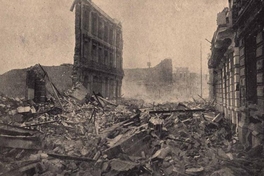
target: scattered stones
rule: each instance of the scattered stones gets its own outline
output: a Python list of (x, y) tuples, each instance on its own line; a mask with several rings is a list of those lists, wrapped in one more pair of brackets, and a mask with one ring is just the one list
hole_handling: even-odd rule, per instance
[[(103, 98), (92, 99), (99, 102), (84, 102), (84, 93), (78, 93), (74, 99), (67, 96), (61, 98), (62, 108), (56, 108), (53, 103), (35, 104), (24, 102), (18, 99), (10, 99), (0, 100), (0, 110), (3, 115), (0, 120), (4, 123), (1, 127), (0, 134), (34, 136), (41, 140), (37, 149), (29, 143), (20, 149), (15, 148), (10, 145), (2, 145), (3, 151), (0, 155), (0, 174), (19, 172), (23, 171), (20, 175), (30, 172), (37, 175), (117, 175), (187, 175), (237, 175), (237, 173), (249, 173), (253, 175), (263, 172), (260, 167), (259, 160), (251, 159), (261, 154), (263, 149), (261, 145), (253, 148), (246, 153), (236, 137), (231, 137), (233, 133), (227, 120), (217, 115), (214, 121), (208, 119), (207, 112), (200, 111), (199, 108), (190, 103), (164, 104), (146, 106), (141, 101), (137, 103), (133, 99), (133, 105), (130, 101), (119, 105)], [(249, 166), (238, 169), (238, 162), (243, 166)], [(192, 108), (198, 110), (192, 112)], [(211, 119), (216, 115), (210, 115)], [(25, 142), (19, 139), (21, 144)], [(13, 165), (18, 161), (15, 168)]]

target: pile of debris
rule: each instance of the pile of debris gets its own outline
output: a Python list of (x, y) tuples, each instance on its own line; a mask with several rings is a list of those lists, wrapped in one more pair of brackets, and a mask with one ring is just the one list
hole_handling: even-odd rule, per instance
[(246, 152), (235, 136), (234, 131), (230, 122), (220, 114), (199, 106), (194, 103), (173, 103), (145, 105), (142, 101), (137, 102), (124, 100), (118, 105), (97, 94), (89, 97), (82, 93), (82, 86), (78, 86), (63, 97), (60, 97), (60, 106), (51, 101), (36, 105), (33, 101), (25, 101), (18, 99), (10, 99), (1, 94), (0, 103), (1, 122), (0, 127), (1, 148), (0, 159), (0, 175), (33, 175), (37, 176), (60, 175), (74, 175), (78, 176), (103, 175), (107, 176), (122, 175), (209, 175), (215, 176), (220, 175), (263, 175), (263, 159), (257, 158), (263, 149), (260, 145)]

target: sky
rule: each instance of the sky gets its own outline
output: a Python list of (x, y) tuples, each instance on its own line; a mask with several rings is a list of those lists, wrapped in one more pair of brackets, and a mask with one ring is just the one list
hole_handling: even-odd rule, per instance
[[(151, 62), (152, 67), (156, 65), (162, 60), (166, 58), (171, 58), (173, 62), (173, 67), (189, 67), (190, 71), (199, 72), (200, 66), (200, 43), (202, 46), (203, 72), (207, 72), (207, 59), (210, 52), (210, 43), (204, 39), (211, 40), (216, 27), (216, 19), (217, 13), (222, 11), (224, 7), (227, 7), (227, 0), (91, 0), (98, 6), (109, 15), (122, 23), (124, 44), (123, 53), (123, 68), (142, 68), (147, 67), (147, 62)], [(73, 0), (11, 0), (13, 1), (0, 0), (0, 41), (0, 74), (13, 69), (29, 67), (38, 63), (45, 65), (59, 65), (63, 63), (73, 63), (74, 47), (75, 42), (74, 37), (74, 13), (70, 11)]]

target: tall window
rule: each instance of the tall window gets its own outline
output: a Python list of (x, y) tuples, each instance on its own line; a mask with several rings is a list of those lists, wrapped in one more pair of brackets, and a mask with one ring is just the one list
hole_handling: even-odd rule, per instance
[(113, 53), (111, 52), (110, 54), (110, 58), (109, 63), (110, 67), (113, 67), (113, 63), (114, 59), (113, 61), (114, 57), (113, 59)]
[(102, 47), (99, 47), (99, 62), (100, 64), (103, 63), (103, 51)]
[(120, 47), (121, 35), (119, 31), (118, 31), (116, 35), (116, 45), (119, 49)]
[(89, 57), (89, 44), (90, 42), (86, 40), (84, 43), (84, 56), (87, 60)]
[(98, 18), (99, 22), (98, 36), (100, 39), (103, 39), (104, 30), (103, 27), (103, 22), (102, 18)]
[(108, 27), (107, 23), (105, 23), (104, 32), (104, 38), (105, 42), (108, 42)]
[(83, 26), (85, 30), (87, 30), (88, 32), (89, 28), (89, 19), (90, 11), (87, 9), (85, 9), (84, 12), (84, 26)]
[(92, 59), (95, 61), (97, 61), (97, 47), (96, 43), (93, 43), (92, 48)]
[(93, 35), (97, 35), (97, 14), (93, 12), (92, 15), (92, 33)]
[(107, 65), (108, 63), (108, 51), (109, 50), (105, 49), (104, 54), (104, 64)]
[(113, 44), (113, 29), (114, 28), (110, 27), (109, 34), (109, 43), (112, 44)]

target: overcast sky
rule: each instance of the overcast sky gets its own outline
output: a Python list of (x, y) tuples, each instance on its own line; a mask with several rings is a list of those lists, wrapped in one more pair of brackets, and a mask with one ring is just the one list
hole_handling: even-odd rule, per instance
[[(193, 71), (198, 72), (200, 59), (200, 42), (202, 42), (203, 54), (203, 67), (207, 69), (207, 55), (210, 51), (210, 45), (204, 38), (211, 39), (216, 28), (216, 15), (227, 6), (227, 0), (94, 0), (92, 1), (112, 17), (117, 19), (122, 22), (123, 30), (124, 48), (123, 52), (124, 64), (124, 68), (139, 68), (146, 67), (149, 60), (153, 67), (165, 58), (172, 58), (174, 67), (181, 66), (188, 67)], [(28, 67), (39, 63), (43, 65), (59, 65), (63, 63), (73, 63), (74, 45), (74, 13), (69, 11), (73, 0), (0, 0), (0, 16), (1, 20), (0, 27), (0, 74), (1, 74), (11, 69)]]

